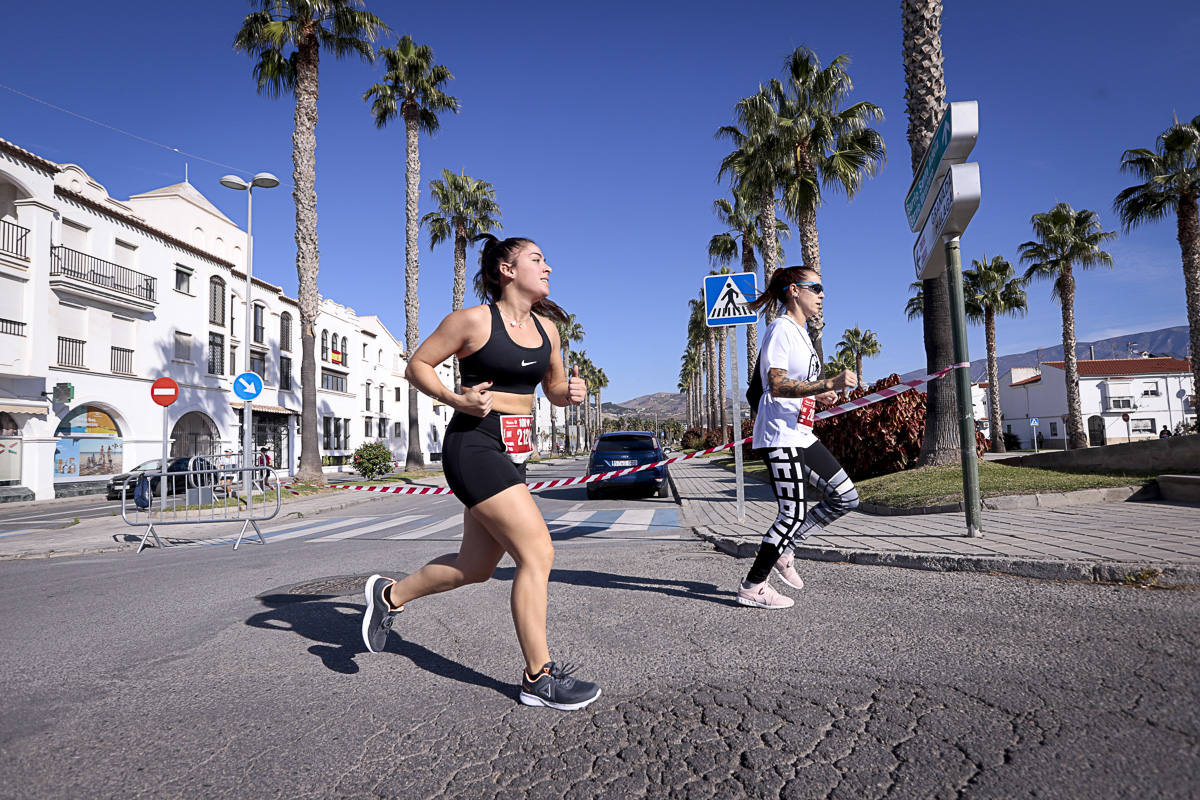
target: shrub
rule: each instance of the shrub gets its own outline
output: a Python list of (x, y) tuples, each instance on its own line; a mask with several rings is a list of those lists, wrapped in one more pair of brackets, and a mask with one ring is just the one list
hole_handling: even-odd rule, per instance
[(721, 431), (714, 429), (710, 429), (705, 431), (703, 442), (703, 446), (705, 449), (718, 446), (725, 443), (725, 441), (721, 434)]
[[(915, 388), (887, 400), (830, 418), (818, 421), (815, 428), (816, 434), (854, 480), (861, 480), (914, 467), (919, 455), (925, 426), (926, 410), (926, 396)], [(851, 392), (848, 399), (857, 399), (871, 393), (900, 383), (899, 377), (893, 374), (868, 387), (861, 387)], [(981, 458), (986, 449), (986, 439), (976, 430), (976, 451)]]
[(380, 475), (386, 474), (392, 470), (393, 457), (389, 449), (383, 444), (379, 442), (368, 442), (359, 446), (353, 454), (351, 463), (355, 471), (365, 479), (370, 480)]
[(1007, 451), (1012, 451), (1021, 449), (1021, 443), (1019, 438), (1016, 434), (1005, 431), (1003, 435), (1004, 446)]
[(703, 432), (698, 428), (693, 427), (684, 432), (681, 438), (680, 443), (681, 448), (694, 450), (701, 448), (703, 441)]

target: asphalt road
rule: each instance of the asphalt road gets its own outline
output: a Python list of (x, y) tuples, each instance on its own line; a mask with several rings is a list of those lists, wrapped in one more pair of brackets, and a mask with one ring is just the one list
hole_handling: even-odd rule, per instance
[(747, 566), (665, 526), (635, 530), (617, 521), (629, 511), (669, 511), (669, 500), (620, 498), (587, 503), (574, 487), (540, 499), (557, 537), (549, 620), (551, 653), (602, 684), (604, 695), (584, 712), (563, 713), (516, 704), (521, 662), (507, 609), (512, 566), (506, 558), (492, 581), (409, 604), (383, 654), (366, 654), (359, 637), (362, 580), (372, 572), (404, 573), (457, 545), (454, 527), (430, 530), (429, 518), (448, 519), (455, 507), (429, 513), (429, 498), (402, 497), (359, 528), (421, 515), (363, 535), (329, 539), (331, 528), (251, 547), (176, 547), (156, 552), (0, 562), (0, 611), (5, 702), (0, 707), (1, 797), (407, 798), (846, 797), (1195, 797), (1200, 756), (1197, 738), (1198, 594), (816, 563), (801, 566), (808, 584), (791, 610), (771, 612), (737, 607), (730, 591)]

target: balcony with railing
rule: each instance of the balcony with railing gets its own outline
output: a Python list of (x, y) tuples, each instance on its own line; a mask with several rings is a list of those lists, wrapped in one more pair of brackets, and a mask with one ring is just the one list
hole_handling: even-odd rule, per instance
[(84, 368), (84, 361), (85, 341), (66, 337), (58, 337), (58, 351), (57, 362), (59, 366), (75, 367)]
[(0, 319), (0, 334), (5, 334), (17, 336), (25, 336), (25, 331), (26, 323), (18, 321), (5, 319)]
[(111, 372), (115, 374), (126, 375), (133, 375), (133, 350), (114, 346), (111, 349)]
[(28, 261), (27, 250), (27, 244), (29, 229), (7, 220), (0, 220), (0, 252), (24, 260)]
[(50, 277), (62, 276), (153, 303), (157, 303), (157, 283), (156, 278), (60, 245), (53, 247), (50, 273)]

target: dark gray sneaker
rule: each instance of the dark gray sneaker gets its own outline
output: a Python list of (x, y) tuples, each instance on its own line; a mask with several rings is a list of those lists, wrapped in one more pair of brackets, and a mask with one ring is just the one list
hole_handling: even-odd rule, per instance
[(601, 689), (594, 683), (578, 680), (569, 676), (576, 668), (566, 664), (561, 666), (549, 661), (533, 679), (523, 671), (522, 686), (519, 700), (522, 704), (532, 706), (544, 706), (562, 710), (577, 710), (589, 705), (601, 695)]
[(385, 591), (395, 580), (377, 574), (371, 576), (366, 583), (364, 591), (366, 602), (366, 609), (363, 616), (362, 629), (363, 640), (369, 652), (376, 653), (382, 652), (394, 619), (400, 611), (392, 609), (385, 598)]

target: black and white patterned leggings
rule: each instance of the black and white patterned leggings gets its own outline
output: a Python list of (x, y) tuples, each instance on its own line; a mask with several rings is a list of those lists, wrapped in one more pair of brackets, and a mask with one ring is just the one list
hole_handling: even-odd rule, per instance
[[(766, 448), (762, 450), (779, 506), (778, 516), (764, 535), (755, 561), (746, 579), (748, 583), (755, 584), (765, 581), (778, 558), (794, 546), (858, 506), (859, 499), (856, 487), (827, 448), (818, 441), (805, 448), (791, 447)], [(803, 514), (803, 483), (809, 484), (822, 493), (822, 500)]]

